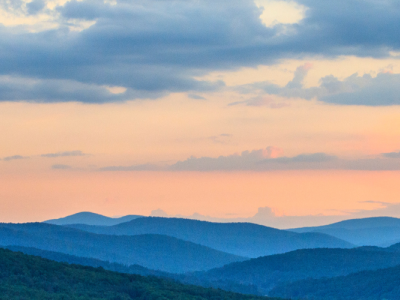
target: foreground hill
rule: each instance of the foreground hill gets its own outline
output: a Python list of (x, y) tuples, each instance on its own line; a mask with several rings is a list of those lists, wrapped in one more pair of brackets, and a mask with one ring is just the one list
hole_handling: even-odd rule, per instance
[(279, 286), (272, 290), (269, 294), (294, 299), (325, 300), (396, 300), (400, 299), (400, 266), (384, 269), (373, 271), (365, 271), (339, 277), (319, 279), (311, 279), (299, 281)]
[(280, 230), (260, 225), (249, 223), (216, 223), (194, 220), (174, 218), (145, 217), (112, 226), (106, 226), (70, 225), (71, 227), (95, 233), (113, 235), (161, 234), (192, 242), (225, 252), (247, 257), (256, 257), (292, 251), (297, 249), (310, 248), (351, 248), (353, 245), (349, 243), (322, 233), (298, 233)]
[(368, 218), (347, 220), (323, 226), (291, 229), (291, 231), (300, 233), (313, 232), (317, 232), (327, 234), (342, 239), (359, 246), (367, 245), (376, 246), (389, 246), (400, 241), (400, 219), (389, 217), (377, 217), (373, 218)]
[(49, 259), (54, 261), (93, 267), (97, 268), (102, 267), (103, 269), (121, 273), (134, 274), (145, 276), (155, 276), (163, 278), (167, 278), (187, 284), (198, 285), (206, 287), (211, 287), (218, 288), (229, 291), (237, 292), (245, 294), (262, 295), (257, 287), (253, 285), (241, 284), (236, 282), (216, 281), (209, 281), (203, 278), (200, 281), (198, 277), (181, 274), (168, 273), (149, 269), (138, 265), (131, 265), (129, 266), (116, 263), (112, 263), (91, 258), (81, 257), (56, 252), (37, 249), (36, 248), (16, 246), (4, 246), (2, 247), (15, 252), (21, 252), (30, 255), (38, 256), (44, 258)]
[(302, 279), (311, 278), (333, 277), (337, 276), (346, 275), (363, 270), (373, 270), (400, 265), (400, 256), (398, 252), (392, 252), (379, 248), (371, 248), (365, 249), (362, 248), (358, 249), (305, 249), (277, 255), (267, 256), (231, 264), (205, 272), (195, 274), (196, 277), (205, 281), (214, 282), (234, 282), (244, 285), (255, 285), (260, 293), (266, 294), (269, 290), (278, 285), (285, 283)]
[(44, 222), (45, 223), (57, 225), (80, 224), (92, 225), (105, 226), (110, 226), (130, 221), (134, 219), (142, 217), (138, 215), (128, 215), (123, 217), (117, 218), (113, 218), (104, 216), (99, 214), (88, 212), (81, 212), (62, 218), (49, 220)]
[(102, 269), (60, 263), (37, 257), (0, 249), (0, 299), (58, 300), (87, 299), (119, 299), (123, 300), (134, 299), (161, 299), (179, 299), (183, 300), (187, 299), (200, 300), (211, 299), (215, 300), (224, 299), (242, 300), (271, 299), (263, 297), (249, 296), (221, 291), (222, 290), (207, 289), (199, 287), (183, 285), (170, 280), (160, 279), (153, 277), (144, 277), (137, 275), (120, 274)]
[(7, 224), (2, 223), (0, 227), (0, 245), (5, 246), (13, 245), (18, 246), (30, 247), (84, 257), (88, 257), (128, 265), (137, 264), (152, 269), (175, 273), (205, 270), (221, 266), (232, 262), (245, 260), (244, 258), (171, 237), (159, 235), (113, 236), (95, 234), (66, 227), (41, 223)]

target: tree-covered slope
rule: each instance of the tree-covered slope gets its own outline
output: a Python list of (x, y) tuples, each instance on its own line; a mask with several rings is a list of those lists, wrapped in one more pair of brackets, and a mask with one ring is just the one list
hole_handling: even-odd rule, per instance
[(99, 299), (126, 300), (132, 299), (155, 300), (175, 299), (180, 300), (201, 300), (205, 299), (220, 300), (235, 300), (268, 299), (261, 297), (244, 295), (192, 286), (183, 285), (170, 280), (161, 279), (154, 277), (143, 277), (139, 275), (132, 275), (117, 273), (98, 268), (94, 268), (55, 262), (38, 257), (17, 253), (0, 248), (0, 299), (15, 300), (70, 300), (75, 299), (84, 300), (88, 299), (95, 300)]
[(2, 223), (0, 227), (0, 245), (5, 246), (13, 245), (18, 246), (30, 247), (84, 257), (88, 257), (128, 265), (137, 264), (151, 269), (178, 273), (182, 272), (206, 270), (244, 259), (240, 257), (168, 236), (158, 235), (116, 236), (95, 234), (61, 226), (41, 223), (7, 224)]
[(71, 227), (95, 233), (119, 235), (160, 234), (174, 237), (202, 245), (225, 252), (247, 257), (256, 257), (292, 251), (297, 249), (312, 248), (351, 248), (352, 244), (328, 235), (319, 233), (298, 233), (286, 231), (250, 223), (216, 223), (194, 220), (174, 218), (144, 217), (113, 226), (100, 226), (72, 225)]
[(155, 276), (164, 278), (168, 278), (187, 284), (209, 287), (219, 288), (227, 291), (231, 291), (245, 294), (262, 295), (257, 287), (253, 285), (239, 283), (231, 281), (208, 281), (207, 279), (183, 274), (177, 274), (164, 272), (153, 270), (137, 265), (131, 265), (129, 266), (116, 263), (112, 263), (91, 258), (74, 256), (57, 252), (42, 250), (34, 248), (15, 246), (2, 246), (5, 248), (17, 252), (21, 252), (30, 255), (37, 256), (55, 261), (94, 267), (96, 268), (101, 267), (107, 270), (123, 273), (140, 275), (145, 276)]
[(310, 278), (332, 277), (336, 276), (345, 275), (363, 270), (373, 270), (400, 265), (400, 254), (393, 252), (385, 251), (385, 249), (378, 248), (366, 249), (361, 248), (359, 249), (307, 249), (299, 250), (283, 254), (268, 256), (231, 264), (205, 272), (197, 273), (196, 277), (211, 281), (228, 281), (257, 286), (260, 292), (265, 293), (277, 285), (287, 282)]
[(30, 247), (14, 246), (3, 246), (3, 248), (10, 250), (14, 252), (21, 252), (25, 254), (36, 256), (59, 262), (62, 262), (70, 264), (75, 264), (84, 266), (88, 266), (96, 268), (101, 267), (107, 270), (116, 272), (146, 276), (171, 277), (175, 278), (176, 274), (168, 273), (160, 271), (153, 270), (143, 267), (139, 265), (126, 265), (104, 261), (97, 259), (85, 257), (81, 257), (52, 251), (48, 251)]
[(269, 294), (273, 296), (287, 297), (293, 299), (326, 300), (400, 300), (400, 266), (395, 267), (371, 271), (364, 271), (355, 273), (345, 276), (336, 277), (332, 278), (314, 279), (303, 280), (279, 286), (272, 290)]

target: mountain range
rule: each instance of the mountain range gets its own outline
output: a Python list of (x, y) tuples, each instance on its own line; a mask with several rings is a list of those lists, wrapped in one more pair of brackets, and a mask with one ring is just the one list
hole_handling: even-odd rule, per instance
[(206, 270), (227, 264), (232, 262), (245, 260), (245, 258), (223, 252), (190, 242), (167, 236), (154, 234), (130, 236), (116, 236), (95, 234), (67, 227), (42, 223), (6, 224), (2, 223), (0, 227), (0, 246), (19, 246), (30, 247), (67, 254), (98, 259), (128, 265), (137, 264), (151, 269), (177, 273)]
[(326, 300), (398, 300), (400, 297), (400, 266), (382, 269), (371, 271), (364, 271), (342, 276), (332, 278), (312, 279), (303, 280), (279, 286), (270, 291), (269, 295), (279, 297), (286, 297), (291, 299)]
[(283, 254), (261, 257), (241, 262), (232, 263), (225, 266), (204, 272), (196, 273), (194, 277), (210, 282), (233, 282), (244, 285), (255, 285), (260, 294), (266, 294), (273, 288), (279, 285), (308, 278), (317, 278), (341, 276), (364, 270), (375, 270), (400, 265), (400, 243), (397, 247), (383, 248), (373, 247), (349, 249), (303, 249)]
[(388, 246), (400, 242), (400, 219), (388, 217), (376, 217), (372, 218), (356, 219), (347, 220), (323, 226), (298, 228), (292, 229), (289, 231), (300, 233), (306, 233), (317, 232), (327, 234), (349, 242), (350, 243), (360, 246), (368, 245), (375, 246)]
[(58, 225), (79, 224), (93, 225), (104, 226), (110, 226), (130, 221), (134, 219), (143, 217), (139, 215), (127, 215), (122, 217), (114, 218), (108, 217), (98, 214), (90, 212), (80, 212), (78, 213), (61, 218), (48, 220), (43, 223)]
[(84, 300), (88, 299), (95, 300), (105, 299), (120, 300), (134, 299), (139, 300), (157, 300), (168, 299), (191, 300), (244, 300), (273, 299), (262, 297), (244, 295), (218, 290), (180, 284), (174, 281), (153, 277), (145, 277), (138, 275), (132, 275), (113, 272), (102, 269), (56, 262), (38, 257), (14, 252), (4, 249), (0, 249), (0, 299), (59, 300)]
[(125, 236), (132, 236), (144, 234), (158, 234), (173, 237), (205, 246), (221, 251), (239, 256), (255, 258), (256, 257), (292, 251), (297, 249), (310, 248), (352, 248), (352, 244), (332, 236), (322, 233), (315, 232), (299, 233), (287, 231), (250, 223), (215, 223), (195, 220), (175, 218), (147, 217), (142, 217), (131, 221), (111, 226), (96, 226), (80, 224), (65, 225), (72, 228), (93, 233), (110, 235)]

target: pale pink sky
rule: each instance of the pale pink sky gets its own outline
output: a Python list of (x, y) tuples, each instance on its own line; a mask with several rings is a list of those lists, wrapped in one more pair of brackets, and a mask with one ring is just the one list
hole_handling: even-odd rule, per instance
[[(189, 215), (196, 213), (217, 218), (253, 216), (260, 207), (270, 207), (279, 215), (348, 215), (361, 210), (379, 209), (379, 205), (364, 202), (372, 201), (396, 204), (400, 201), (400, 100), (396, 98), (400, 84), (399, 49), (388, 40), (382, 45), (320, 45), (321, 53), (306, 49), (299, 53), (276, 54), (269, 60), (263, 57), (250, 61), (251, 55), (258, 56), (257, 51), (240, 54), (229, 62), (223, 55), (212, 64), (211, 57), (199, 55), (213, 49), (230, 49), (262, 43), (264, 35), (275, 34), (277, 44), (282, 37), (297, 37), (303, 25), (314, 22), (313, 15), (319, 5), (306, 7), (303, 1), (239, 0), (234, 4), (244, 10), (242, 15), (218, 0), (209, 7), (201, 2), (172, 5), (162, 2), (151, 8), (100, 0), (96, 18), (63, 14), (68, 5), (81, 5), (67, 1), (47, 1), (45, 7), (31, 8), (25, 0), (14, 6), (0, 5), (0, 21), (4, 26), (5, 49), (29, 49), (29, 54), (12, 51), (0, 56), (5, 71), (0, 74), (0, 138), (0, 222), (41, 221), (83, 211), (91, 211), (107, 215), (150, 214), (152, 210), (161, 209), (172, 215)], [(134, 55), (138, 48), (109, 57), (114, 50), (113, 43), (85, 48), (88, 44), (106, 40), (107, 36), (96, 36), (104, 27), (118, 33), (133, 29), (126, 34), (135, 46), (140, 41), (136, 38), (171, 29), (171, 44), (164, 44), (158, 35), (152, 36), (157, 45)], [(189, 63), (171, 62), (165, 57), (174, 41), (181, 56), (195, 48)], [(122, 10), (134, 14), (144, 13), (143, 24), (121, 25), (116, 17)], [(42, 40), (40, 34), (51, 30), (60, 35), (61, 46), (51, 38)], [(175, 41), (176, 22), (191, 20), (194, 26), (179, 26), (182, 36)], [(74, 57), (61, 69), (57, 64), (70, 54)], [(226, 37), (216, 26), (235, 29)], [(187, 87), (194, 82), (211, 84), (196, 89)], [(208, 41), (201, 40), (215, 31), (218, 38)], [(222, 37), (227, 44), (214, 46)], [(266, 148), (275, 149), (274, 155), (268, 155)], [(376, 12), (370, 3), (363, 8)], [(203, 58), (203, 65), (190, 65)], [(167, 85), (154, 92), (158, 83)], [(134, 84), (149, 79), (139, 88)], [(143, 55), (143, 61), (130, 62)], [(112, 98), (127, 94), (127, 98)], [(337, 23), (331, 25), (340, 31)]]

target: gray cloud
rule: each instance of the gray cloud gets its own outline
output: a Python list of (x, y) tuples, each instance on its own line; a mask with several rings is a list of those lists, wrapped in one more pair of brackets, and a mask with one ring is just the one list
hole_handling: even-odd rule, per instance
[(19, 155), (13, 155), (15, 156), (11, 156), (3, 158), (4, 161), (18, 160), (30, 158), (28, 157), (27, 157)]
[[(300, 0), (296, 1), (308, 8), (304, 19), (299, 24), (287, 25), (278, 24), (272, 28), (264, 27), (259, 18), (261, 12), (251, 0), (233, 0), (228, 3), (222, 0), (186, 1), (161, 1), (153, 0), (119, 1), (114, 5), (94, 0), (76, 1), (72, 0), (57, 8), (60, 27), (36, 33), (5, 27), (0, 28), (1, 65), (0, 74), (11, 78), (9, 82), (0, 83), (1, 101), (61, 102), (70, 101), (97, 103), (121, 101), (140, 98), (156, 98), (171, 92), (188, 92), (192, 94), (223, 88), (224, 82), (201, 81), (195, 78), (217, 70), (231, 70), (243, 67), (254, 67), (261, 64), (273, 64), (284, 58), (298, 59), (315, 55), (327, 57), (346, 55), (386, 57), (391, 50), (400, 50), (400, 42), (398, 37), (400, 6), (396, 0), (375, 1), (345, 0), (322, 1), (318, 0)], [(94, 25), (80, 32), (67, 30), (68, 24), (77, 20), (96, 21)], [(18, 0), (1, 0), (0, 5), (6, 10), (23, 12), (23, 2)], [(327, 97), (323, 101), (340, 104), (360, 103), (360, 99), (370, 95), (366, 92), (354, 100), (340, 97)], [(286, 88), (291, 93), (298, 88), (305, 75), (299, 69), (294, 79)], [(39, 12), (44, 1), (34, 0), (27, 5), (26, 14)], [(387, 100), (362, 100), (375, 106), (377, 101), (389, 105), (397, 102), (393, 93)], [(123, 94), (112, 94), (103, 86), (120, 86), (128, 89)], [(18, 82), (22, 78), (34, 78), (38, 83), (27, 85)]]
[(60, 164), (55, 164), (54, 166), (53, 164), (51, 168), (55, 170), (64, 170), (71, 169), (72, 167), (68, 165)]
[(152, 171), (163, 170), (163, 168), (159, 166), (151, 164), (142, 164), (142, 165), (122, 166), (111, 166), (105, 167), (98, 169), (101, 171)]
[(86, 154), (79, 150), (75, 150), (77, 151), (70, 151), (62, 152), (52, 153), (42, 154), (41, 157), (51, 158), (64, 157), (84, 156), (88, 154)]
[(37, 14), (44, 9), (46, 5), (46, 1), (42, 0), (34, 0), (26, 4), (27, 11), (28, 15), (35, 15)]
[(221, 156), (217, 158), (205, 157), (198, 158), (192, 157), (184, 161), (180, 161), (170, 166), (169, 169), (175, 171), (232, 171), (245, 170), (264, 171), (271, 170), (294, 169), (315, 169), (332, 168), (331, 163), (336, 161), (337, 157), (323, 153), (303, 154), (293, 157), (282, 157), (274, 158), (277, 151), (280, 152), (279, 150), (273, 147), (269, 147), (264, 149), (249, 151), (245, 151), (240, 154), (225, 156)]
[(389, 158), (400, 158), (400, 152), (392, 152), (388, 153), (382, 153), (383, 156)]
[(188, 97), (195, 100), (206, 100), (206, 98), (202, 96), (194, 94), (188, 94)]
[[(328, 103), (344, 105), (386, 106), (391, 105), (400, 105), (400, 74), (380, 73), (375, 77), (367, 74), (362, 76), (354, 74), (346, 78), (342, 81), (332, 75), (321, 78), (319, 86), (310, 88), (303, 88), (303, 81), (309, 69), (306, 65), (297, 68), (293, 80), (283, 87), (267, 82), (262, 82), (241, 86), (236, 88), (239, 92), (248, 93), (258, 91), (272, 95), (276, 95), (288, 98), (301, 98), (309, 100), (315, 98)], [(233, 103), (230, 105), (241, 104), (253, 105), (257, 106), (276, 103), (275, 100), (263, 97), (258, 97), (247, 101)]]
[[(99, 169), (101, 171), (197, 171), (201, 172), (216, 171), (263, 171), (286, 170), (354, 170), (377, 171), (400, 170), (400, 154), (395, 152), (391, 153), (384, 153), (373, 158), (369, 158), (347, 159), (324, 153), (306, 153), (290, 157), (286, 156), (282, 156), (282, 150), (275, 147), (268, 147), (263, 149), (248, 151), (243, 151), (242, 153), (216, 157), (191, 157), (185, 160), (169, 165), (146, 164), (127, 166), (110, 166)], [(221, 135), (210, 138), (216, 138), (218, 142), (222, 142), (217, 138), (221, 138), (226, 135)]]

